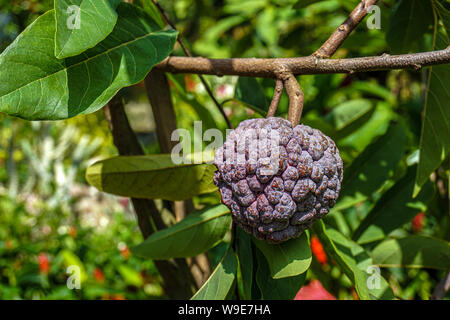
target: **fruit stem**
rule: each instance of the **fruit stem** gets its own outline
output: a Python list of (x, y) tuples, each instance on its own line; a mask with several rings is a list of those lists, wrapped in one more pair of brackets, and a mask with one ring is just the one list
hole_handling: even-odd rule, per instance
[(272, 117), (274, 117), (280, 101), (284, 86), (283, 80), (281, 79), (276, 79), (276, 84), (273, 98), (268, 110), (267, 117), (267, 118)]

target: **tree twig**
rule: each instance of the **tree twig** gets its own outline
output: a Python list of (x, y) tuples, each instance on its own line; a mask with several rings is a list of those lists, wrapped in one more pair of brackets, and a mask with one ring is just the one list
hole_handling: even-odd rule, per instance
[(313, 55), (319, 58), (330, 58), (336, 52), (339, 47), (356, 27), (364, 18), (367, 14), (370, 7), (377, 3), (379, 0), (362, 0), (358, 5), (351, 13), (348, 17), (333, 33), (322, 45)]
[[(129, 123), (120, 94), (117, 94), (108, 104), (105, 108), (105, 112), (113, 137), (114, 143), (121, 155), (139, 155), (144, 154), (142, 148)], [(185, 259), (175, 259), (173, 260), (155, 260), (154, 262), (156, 267), (164, 280), (164, 287), (167, 294), (173, 299), (185, 299), (191, 297), (196, 290), (195, 283)], [(137, 217), (140, 230), (144, 238), (148, 238), (155, 230), (149, 219), (151, 217), (157, 229), (162, 229), (166, 227), (153, 201), (146, 199), (132, 199), (133, 206)]]
[(291, 123), (293, 127), (297, 126), (300, 122), (301, 117), (303, 109), (304, 101), (304, 95), (302, 90), (293, 73), (287, 68), (283, 66), (278, 71), (277, 78), (282, 80), (284, 87), (289, 98), (289, 104), (288, 119)]
[[(225, 112), (222, 105), (219, 102), (214, 95), (209, 85), (206, 81), (202, 75), (198, 75), (205, 89), (210, 97), (213, 101), (216, 106), (219, 110), (226, 122), (228, 127), (232, 129), (232, 125)], [(151, 0), (156, 7), (169, 25), (175, 30), (177, 30), (176, 26), (171, 20), (169, 16), (162, 6), (161, 6), (157, 0)], [(193, 57), (190, 51), (185, 44), (183, 39), (180, 34), (177, 39), (183, 51), (187, 57)]]
[(283, 92), (284, 85), (282, 80), (280, 79), (276, 79), (276, 87), (275, 85), (274, 95), (268, 110), (267, 117), (267, 118), (276, 116), (275, 115)]
[(154, 68), (167, 72), (177, 73), (205, 74), (218, 76), (231, 75), (253, 77), (272, 78), (276, 79), (280, 68), (284, 65), (295, 75), (366, 72), (371, 71), (402, 69), (413, 69), (418, 70), (422, 67), (434, 65), (450, 63), (450, 47), (443, 50), (401, 55), (391, 55), (385, 54), (378, 56), (356, 58), (336, 59), (320, 59), (313, 56), (292, 58), (276, 58), (272, 59), (258, 58), (211, 59), (200, 57), (168, 57)]
[(450, 290), (450, 271), (448, 272), (447, 272), (444, 278), (439, 282), (434, 291), (431, 298), (433, 300), (443, 300), (448, 290)]

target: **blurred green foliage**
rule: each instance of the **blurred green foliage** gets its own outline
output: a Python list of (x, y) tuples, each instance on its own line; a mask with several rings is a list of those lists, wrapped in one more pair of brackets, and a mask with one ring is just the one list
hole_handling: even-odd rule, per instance
[[(134, 256), (124, 257), (124, 246), (138, 243), (141, 239), (128, 206), (117, 209), (117, 199), (111, 198), (98, 204), (98, 212), (110, 211), (110, 221), (107, 228), (82, 225), (78, 208), (83, 198), (97, 198), (88, 192), (66, 197), (75, 187), (88, 190), (84, 180), (85, 161), (94, 157), (104, 157), (116, 154), (102, 111), (92, 115), (79, 117), (62, 122), (39, 125), (1, 116), (0, 141), (0, 299), (42, 299), (147, 298), (164, 297), (160, 279), (151, 261), (144, 261)], [(356, 168), (355, 182), (350, 189), (342, 189), (347, 197), (325, 219), (325, 223), (350, 238), (373, 209), (378, 209), (389, 193), (399, 189), (398, 181), (414, 181), (407, 175), (417, 162), (422, 123), (425, 80), (422, 71), (396, 70), (366, 73), (298, 76), (305, 95), (305, 106), (302, 122), (321, 130), (336, 141), (346, 168)], [(335, 0), (319, 1), (305, 7), (295, 6), (296, 0), (160, 0), (194, 54), (215, 58), (240, 57), (286, 57), (305, 56), (314, 52), (355, 7), (359, 0)], [(448, 203), (449, 163), (448, 158), (434, 173), (433, 186), (417, 199), (412, 199), (412, 191), (395, 194), (397, 206), (385, 212), (393, 215), (406, 207), (408, 217), (382, 236), (398, 238), (413, 234), (431, 236), (450, 241), (450, 220)], [(421, 34), (409, 48), (398, 42), (400, 34), (393, 34), (392, 13), (397, 1), (381, 1), (381, 29), (369, 30), (363, 21), (335, 54), (336, 58), (367, 56), (398, 52), (427, 51), (433, 49), (433, 28), (428, 22), (416, 31)], [(274, 80), (207, 76), (208, 80), (234, 126), (244, 119), (263, 116), (274, 90)], [(203, 131), (216, 127), (224, 131), (227, 126), (195, 75), (169, 75), (178, 126), (194, 133), (194, 121), (202, 121)], [(428, 299), (444, 271), (431, 269), (408, 269), (395, 267), (382, 269), (383, 275), (399, 299)], [(0, 0), (0, 50), (4, 49), (33, 19), (52, 7), (53, 1)], [(148, 154), (159, 152), (154, 123), (146, 101), (144, 86), (123, 89), (131, 122)], [(306, 280), (319, 279), (327, 290), (340, 299), (355, 299), (355, 291), (348, 277), (328, 258), (327, 263), (320, 263), (315, 255)], [(86, 280), (81, 291), (66, 289), (67, 274), (61, 272), (65, 262), (76, 257), (80, 260), (86, 273)], [(91, 153), (77, 154), (72, 147), (61, 147), (66, 158), (52, 157), (42, 150), (47, 143), (49, 150), (57, 150), (68, 126), (76, 127), (75, 134), (67, 134), (73, 147), (82, 142), (92, 147)], [(195, 197), (195, 204), (218, 203), (217, 195)], [(377, 236), (375, 240), (358, 243), (369, 252), (385, 238)], [(276, 115), (285, 116), (288, 108), (288, 97), (284, 93)], [(63, 194), (58, 194), (58, 169), (64, 178), (60, 186), (71, 180)], [(423, 220), (410, 223), (410, 218), (424, 212)], [(137, 0), (149, 10), (153, 10), (146, 0)], [(380, 153), (385, 161), (374, 163)], [(49, 261), (49, 269), (45, 271), (45, 256)], [(181, 49), (177, 48), (175, 55), (182, 55)], [(212, 259), (217, 265), (218, 252)], [(391, 148), (381, 149), (389, 143)], [(356, 171), (361, 166), (365, 171)]]

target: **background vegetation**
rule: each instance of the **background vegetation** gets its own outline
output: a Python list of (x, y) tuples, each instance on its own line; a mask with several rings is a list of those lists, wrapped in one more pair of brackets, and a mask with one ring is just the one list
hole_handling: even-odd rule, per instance
[[(447, 66), (433, 68), (439, 74), (435, 81), (427, 71), (401, 70), (351, 74), (311, 75), (297, 77), (305, 94), (305, 107), (302, 122), (321, 130), (336, 141), (345, 164), (345, 187), (337, 205), (325, 219), (326, 227), (339, 233), (332, 239), (361, 271), (373, 263), (382, 265), (382, 274), (397, 299), (429, 299), (437, 285), (450, 269), (449, 243), (450, 239), (449, 190), (450, 162), (445, 147), (439, 167), (423, 180), (422, 189), (415, 187), (425, 100), (430, 108), (439, 108), (430, 96), (439, 96), (448, 116), (449, 74)], [(152, 261), (130, 253), (130, 248), (142, 242), (129, 199), (98, 192), (85, 181), (85, 169), (97, 160), (117, 155), (103, 110), (59, 122), (29, 122), (0, 114), (0, 299), (131, 299), (166, 298), (161, 278)], [(357, 4), (355, 0), (298, 1), (294, 0), (162, 0), (162, 4), (195, 54), (215, 58), (240, 57), (288, 57), (307, 56), (316, 50)], [(448, 46), (447, 30), (449, 1), (406, 1), (383, 0), (378, 3), (381, 9), (381, 29), (368, 29), (365, 23), (360, 24), (333, 57), (340, 58), (427, 51)], [(305, 290), (296, 298), (318, 298), (358, 299), (357, 288), (330, 249), (326, 234), (318, 224), (309, 234), (313, 255), (311, 266), (306, 274)], [(225, 77), (206, 77), (234, 126), (246, 118), (264, 116), (273, 94), (274, 80)], [(225, 132), (226, 124), (195, 75), (169, 75), (172, 95), (178, 127), (194, 132), (194, 121), (203, 120), (203, 129), (219, 128)], [(53, 7), (53, 1), (0, 0), (0, 51), (4, 50), (35, 18)], [(151, 108), (147, 101), (143, 83), (122, 90), (130, 122), (147, 154), (160, 153)], [(65, 265), (80, 265), (83, 271), (83, 290), (69, 290), (66, 285)], [(225, 241), (207, 252), (213, 268), (219, 263), (230, 239), (225, 236)], [(215, 192), (193, 198), (197, 208), (220, 203), (219, 195)], [(258, 269), (256, 277), (260, 298), (285, 298), (265, 293), (262, 282), (263, 270)], [(435, 131), (436, 139), (449, 142), (449, 125), (447, 118), (443, 130)], [(285, 117), (288, 107), (288, 98), (283, 94), (277, 114)], [(436, 115), (428, 113), (428, 122), (443, 123)], [(134, 1), (151, 11), (149, 0)], [(262, 253), (256, 249), (256, 260), (264, 261)], [(177, 45), (174, 55), (184, 55)], [(244, 297), (246, 288), (238, 287)]]

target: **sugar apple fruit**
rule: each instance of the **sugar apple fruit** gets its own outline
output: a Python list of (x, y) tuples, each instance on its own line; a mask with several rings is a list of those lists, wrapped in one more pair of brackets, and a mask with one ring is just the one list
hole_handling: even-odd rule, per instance
[(214, 175), (214, 183), (219, 189), (223, 203), (229, 208), (236, 224), (259, 239), (272, 243), (279, 243), (298, 236), (320, 218), (324, 217), (335, 204), (340, 192), (343, 175), (343, 163), (334, 141), (318, 130), (305, 125), (298, 125), (293, 129), (290, 122), (283, 118), (267, 118), (244, 120), (236, 129), (231, 131), (222, 147), (218, 148), (215, 155), (214, 163), (218, 169)]

